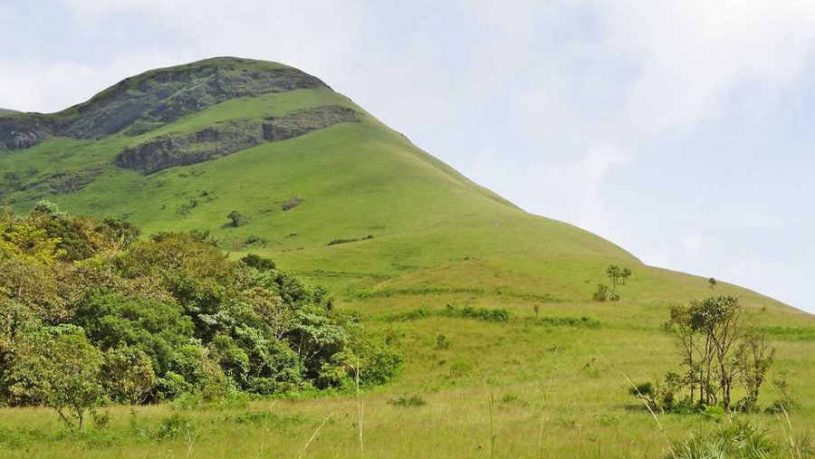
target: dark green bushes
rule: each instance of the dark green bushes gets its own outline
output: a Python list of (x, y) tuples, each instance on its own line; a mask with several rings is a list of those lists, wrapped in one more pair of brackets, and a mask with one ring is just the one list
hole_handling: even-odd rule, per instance
[[(393, 376), (402, 359), (390, 347), (365, 335), (356, 319), (337, 312), (326, 289), (306, 286), (295, 277), (278, 270), (272, 261), (252, 254), (237, 262), (229, 260), (205, 234), (160, 233), (145, 241), (135, 241), (137, 230), (119, 221), (97, 222), (91, 219), (75, 219), (49, 207), (42, 207), (25, 219), (0, 212), (0, 323), (0, 402), (17, 405), (50, 405), (61, 411), (66, 421), (81, 426), (86, 409), (109, 400), (120, 403), (144, 403), (172, 399), (191, 392), (209, 400), (238, 392), (269, 394), (300, 390), (348, 387), (358, 377), (362, 384), (381, 384)], [(80, 374), (83, 384), (70, 378)]]
[(486, 308), (478, 308), (470, 306), (457, 307), (449, 303), (442, 312), (441, 315), (447, 317), (456, 317), (469, 318), (491, 322), (508, 322), (510, 317), (510, 313), (508, 310), (501, 308), (490, 309)]

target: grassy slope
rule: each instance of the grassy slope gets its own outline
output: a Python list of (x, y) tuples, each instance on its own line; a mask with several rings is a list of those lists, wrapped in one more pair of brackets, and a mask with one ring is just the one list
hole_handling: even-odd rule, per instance
[[(333, 288), (344, 306), (365, 316), (369, 327), (396, 335), (407, 357), (406, 368), (396, 381), (365, 396), (366, 450), (371, 457), (468, 457), (489, 455), (489, 395), (497, 397), (496, 424), (498, 457), (653, 457), (667, 448), (649, 416), (630, 404), (624, 373), (639, 381), (665, 372), (676, 359), (669, 338), (659, 331), (669, 306), (711, 293), (704, 279), (645, 266), (624, 250), (573, 226), (524, 213), (423, 152), (370, 116), (361, 123), (338, 125), (288, 141), (266, 144), (214, 161), (146, 176), (113, 168), (109, 161), (125, 146), (162, 133), (194, 131), (219, 120), (260, 117), (315, 105), (342, 104), (357, 107), (349, 100), (328, 90), (302, 90), (293, 92), (225, 102), (139, 138), (116, 136), (93, 142), (54, 138), (30, 150), (0, 155), (0, 170), (17, 172), (35, 181), (53, 172), (100, 166), (104, 171), (88, 188), (70, 195), (46, 195), (35, 189), (4, 198), (21, 211), (43, 196), (76, 213), (125, 215), (147, 231), (209, 229), (232, 252), (253, 251), (270, 255), (283, 266)], [(356, 415), (353, 399), (338, 399), (292, 402), (258, 402), (234, 409), (189, 411), (200, 435), (192, 447), (195, 457), (261, 457), (261, 449), (294, 458), (324, 417), (334, 414), (309, 449), (317, 457), (347, 457), (359, 455), (353, 424)], [(815, 427), (815, 389), (807, 383), (815, 378), (813, 319), (763, 296), (721, 283), (716, 292), (738, 294), (763, 326), (788, 327), (777, 332), (779, 361), (803, 407), (793, 422), (803, 427)], [(94, 437), (66, 439), (32, 437), (7, 454), (26, 454), (24, 447), (46, 456), (71, 455), (71, 448), (87, 448), (90, 456), (152, 457), (170, 450), (183, 457), (188, 449), (183, 439), (153, 442), (128, 435), (127, 411), (116, 409), (108, 443)], [(508, 325), (439, 317), (408, 321), (391, 321), (391, 315), (420, 307), (443, 308), (447, 303), (509, 308), (515, 316)], [(588, 301), (606, 266), (611, 261), (631, 267), (636, 275), (622, 290), (623, 301), (608, 305)], [(33, 429), (54, 425), (53, 416), (41, 410), (6, 410), (0, 424), (0, 433), (24, 424)], [(601, 322), (598, 328), (533, 326), (524, 321), (537, 303), (543, 316), (591, 317)], [(429, 404), (419, 408), (398, 408), (385, 403), (397, 394), (420, 394)], [(168, 414), (168, 407), (140, 408), (136, 424), (149, 426)], [(673, 437), (700, 420), (670, 416), (662, 420)], [(249, 218), (249, 224), (236, 229), (225, 227), (229, 211), (237, 209)], [(239, 423), (232, 418), (247, 410), (276, 412), (255, 422)], [(304, 198), (301, 205), (285, 213), (280, 205), (295, 195)], [(327, 247), (333, 239), (362, 237), (370, 234), (373, 239)], [(453, 342), (449, 350), (434, 349), (439, 333)], [(779, 428), (772, 417), (759, 416), (758, 422)], [(251, 235), (263, 238), (266, 243), (244, 244)]]

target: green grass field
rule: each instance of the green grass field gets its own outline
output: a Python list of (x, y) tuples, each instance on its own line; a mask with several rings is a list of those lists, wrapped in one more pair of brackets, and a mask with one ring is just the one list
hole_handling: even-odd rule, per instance
[[(392, 335), (407, 361), (395, 382), (355, 396), (343, 395), (237, 402), (221, 406), (185, 407), (178, 403), (158, 406), (105, 408), (113, 416), (109, 426), (74, 435), (62, 430), (54, 413), (45, 409), (0, 409), (0, 457), (348, 457), (655, 458), (667, 454), (669, 442), (722, 422), (698, 416), (659, 415), (664, 433), (648, 412), (626, 392), (630, 382), (657, 378), (679, 361), (670, 337), (661, 328), (671, 306), (713, 294), (738, 296), (757, 325), (768, 331), (779, 352), (770, 379), (785, 377), (800, 406), (790, 419), (794, 431), (815, 430), (815, 318), (759, 294), (720, 282), (713, 293), (705, 278), (649, 267), (619, 247), (577, 227), (526, 213), (457, 173), (369, 115), (358, 123), (342, 123), (285, 141), (266, 143), (219, 159), (145, 175), (116, 168), (111, 160), (124, 148), (163, 134), (194, 132), (222, 120), (262, 118), (320, 105), (343, 105), (365, 113), (350, 100), (327, 89), (306, 89), (225, 101), (136, 138), (119, 134), (95, 140), (52, 138), (28, 150), (0, 152), (0, 170), (29, 185), (0, 195), (0, 202), (22, 212), (44, 198), (75, 214), (123, 216), (146, 231), (209, 230), (234, 257), (249, 251), (272, 257), (282, 267), (332, 289), (341, 308), (359, 313), (368, 329)], [(411, 319), (411, 310), (443, 311), (447, 304), (509, 309), (510, 321), (498, 323), (434, 314)], [(610, 262), (631, 268), (633, 276), (620, 290), (621, 302), (595, 303), (591, 296)], [(44, 185), (54, 173), (80, 173), (93, 169), (94, 180), (81, 190), (59, 194)], [(776, 438), (786, 439), (788, 424), (771, 414), (750, 415)], [(229, 228), (227, 214), (235, 209), (247, 217), (247, 224)], [(419, 407), (390, 403), (402, 396), (416, 396), (427, 402)], [(301, 204), (284, 212), (282, 205), (295, 197)], [(590, 326), (554, 318), (586, 318)], [(760, 402), (767, 405), (777, 395), (768, 390)], [(450, 343), (445, 350), (436, 345), (440, 334)], [(329, 246), (334, 239), (361, 240)], [(546, 320), (535, 322), (535, 305)]]

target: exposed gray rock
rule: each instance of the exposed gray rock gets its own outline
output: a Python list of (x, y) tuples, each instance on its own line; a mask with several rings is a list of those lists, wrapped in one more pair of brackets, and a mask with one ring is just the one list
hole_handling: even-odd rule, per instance
[(49, 136), (61, 136), (85, 139), (101, 138), (124, 130), (127, 135), (138, 135), (229, 99), (289, 91), (297, 89), (328, 87), (322, 81), (297, 69), (265, 62), (233, 58), (215, 58), (186, 65), (156, 70), (124, 80), (84, 103), (55, 114), (28, 114), (0, 115), (0, 150), (7, 150), (29, 148)]
[(263, 136), (265, 140), (272, 141), (283, 140), (302, 135), (314, 130), (321, 129), (340, 122), (356, 121), (358, 117), (357, 113), (352, 109), (340, 106), (321, 106), (288, 114), (281, 117), (268, 117), (263, 124)]
[(266, 141), (279, 141), (303, 135), (309, 132), (343, 122), (354, 122), (359, 120), (358, 113), (349, 108), (340, 106), (323, 106), (299, 111), (279, 117), (273, 117), (262, 120), (236, 120), (219, 123), (191, 134), (161, 136), (131, 148), (127, 148), (117, 155), (114, 163), (119, 167), (138, 170), (148, 174), (172, 167), (198, 163), (247, 149)]
[(0, 150), (15, 150), (28, 148), (40, 142), (47, 134), (47, 128), (44, 123), (33, 117), (28, 117), (22, 118), (19, 116), (0, 117)]

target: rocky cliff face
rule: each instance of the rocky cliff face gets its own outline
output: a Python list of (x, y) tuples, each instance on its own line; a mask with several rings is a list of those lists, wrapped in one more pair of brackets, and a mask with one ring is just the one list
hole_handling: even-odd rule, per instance
[(171, 135), (161, 136), (131, 148), (126, 149), (117, 155), (115, 162), (118, 167), (139, 170), (147, 175), (167, 168), (198, 163), (244, 150), (264, 142), (279, 141), (303, 135), (315, 130), (325, 128), (338, 123), (359, 121), (359, 115), (352, 109), (340, 106), (320, 106), (277, 117), (271, 117), (261, 120), (233, 120), (222, 122), (190, 134)]
[(51, 136), (59, 136), (86, 139), (100, 138), (123, 131), (129, 135), (138, 135), (174, 121), (184, 116), (232, 98), (244, 97), (309, 88), (327, 87), (321, 80), (296, 69), (277, 64), (236, 58), (215, 58), (186, 65), (152, 71), (123, 81), (101, 93), (89, 101), (55, 114), (0, 114), (0, 150), (15, 150), (28, 148)]

